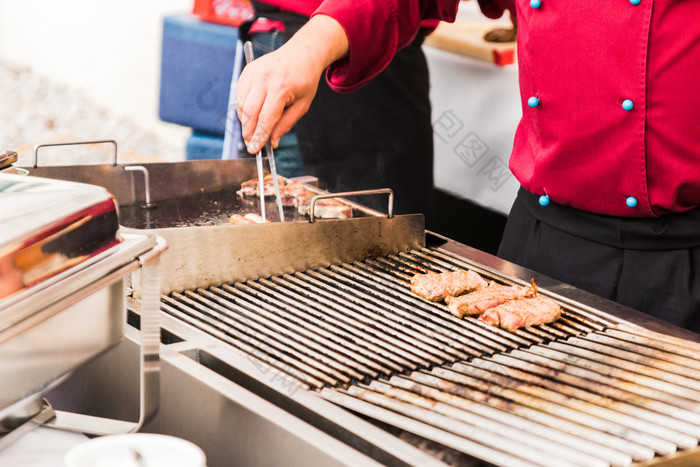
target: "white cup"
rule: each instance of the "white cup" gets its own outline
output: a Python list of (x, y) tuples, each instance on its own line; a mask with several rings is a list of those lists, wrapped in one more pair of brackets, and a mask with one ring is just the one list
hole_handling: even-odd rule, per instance
[(138, 433), (123, 435), (113, 435), (95, 438), (80, 444), (69, 451), (66, 455), (64, 461), (65, 467), (206, 467), (206, 457), (201, 448), (191, 442), (172, 436), (156, 434)]

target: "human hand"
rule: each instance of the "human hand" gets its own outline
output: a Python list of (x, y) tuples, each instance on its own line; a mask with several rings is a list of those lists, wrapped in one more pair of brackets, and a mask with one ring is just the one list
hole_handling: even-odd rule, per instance
[(284, 45), (276, 51), (267, 54), (247, 65), (242, 72), (237, 85), (237, 97), (236, 108), (242, 127), (242, 135), (249, 153), (256, 154), (269, 139), (275, 149), (282, 135), (288, 132), (299, 119), (306, 113), (315, 95), (320, 77), (326, 67), (347, 54), (349, 46), (344, 30), (336, 20), (328, 16), (318, 15), (313, 17)]

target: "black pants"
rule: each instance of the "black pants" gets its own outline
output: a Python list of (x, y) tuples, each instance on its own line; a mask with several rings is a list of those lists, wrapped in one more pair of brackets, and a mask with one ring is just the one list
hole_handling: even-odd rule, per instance
[(510, 213), (498, 255), (502, 258), (574, 286), (648, 314), (665, 321), (700, 333), (700, 213), (697, 209), (691, 212), (648, 219), (635, 219), (600, 216), (553, 204), (546, 207), (538, 206), (537, 197), (521, 189)]

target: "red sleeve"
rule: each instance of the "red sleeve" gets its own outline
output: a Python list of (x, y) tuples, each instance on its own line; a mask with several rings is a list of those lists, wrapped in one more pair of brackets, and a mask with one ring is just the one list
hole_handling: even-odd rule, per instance
[(500, 18), (507, 9), (510, 13), (511, 19), (515, 25), (516, 19), (516, 13), (515, 0), (478, 0), (480, 8), (483, 14), (489, 18), (494, 19)]
[(349, 53), (347, 57), (334, 63), (328, 68), (326, 77), (330, 87), (339, 92), (349, 92), (363, 86), (386, 67), (399, 49), (409, 44), (414, 39), (422, 20), (430, 20), (455, 21), (459, 0), (325, 0), (314, 13), (327, 15), (337, 20), (344, 29), (349, 41)]

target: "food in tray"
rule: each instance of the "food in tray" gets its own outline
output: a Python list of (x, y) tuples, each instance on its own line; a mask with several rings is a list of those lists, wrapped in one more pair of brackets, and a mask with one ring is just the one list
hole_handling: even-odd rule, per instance
[(494, 326), (499, 326), (511, 331), (519, 328), (550, 323), (560, 318), (562, 310), (559, 305), (551, 299), (538, 295), (537, 286), (532, 279), (530, 287), (500, 285), (494, 282), (489, 283), (476, 272), (469, 270), (460, 270), (440, 273), (415, 274), (411, 279), (411, 290), (423, 298), (433, 301), (444, 301), (453, 315), (460, 318), (466, 315), (479, 316), (479, 320)]
[[(281, 200), (283, 206), (296, 208), (301, 215), (309, 215), (311, 200), (315, 193), (307, 189), (302, 182), (294, 181), (288, 183), (281, 177), (278, 177)], [(353, 212), (352, 207), (335, 198), (330, 199), (321, 199), (316, 202), (314, 216), (318, 218), (353, 218)], [(242, 197), (259, 197), (258, 185), (260, 185), (257, 178), (243, 182), (241, 189), (236, 193)], [(264, 176), (264, 188), (263, 192), (265, 197), (274, 196), (274, 183), (271, 175)]]
[(536, 295), (536, 287), (508, 286), (490, 282), (488, 286), (467, 294), (459, 296), (449, 296), (445, 298), (445, 302), (453, 315), (459, 318), (465, 315), (479, 315), (485, 312), (486, 310), (511, 300), (523, 298)]
[(529, 297), (507, 301), (501, 304), (486, 310), (478, 319), (488, 324), (502, 327), (508, 330), (514, 330), (523, 327), (550, 323), (560, 318), (562, 309), (552, 299), (538, 295), (537, 296)]
[(263, 221), (263, 219), (260, 215), (253, 213), (249, 213), (244, 215), (238, 214), (234, 214), (229, 217), (229, 223), (232, 225), (259, 224), (264, 222), (268, 223), (271, 221), (267, 220)]
[[(259, 182), (258, 178), (256, 178), (243, 182), (241, 188), (237, 193), (240, 197), (259, 197), (260, 194), (259, 189)], [(263, 195), (266, 197), (271, 197), (275, 196), (274, 182), (272, 175), (268, 174), (263, 179)], [(281, 191), (286, 184), (284, 177), (278, 176), (278, 183)]]
[[(353, 217), (352, 207), (345, 204), (335, 198), (328, 198), (326, 199), (319, 199), (315, 204), (314, 215), (315, 217), (328, 219), (332, 218), (336, 219), (351, 218)], [(299, 213), (303, 215), (309, 215), (310, 209), (310, 198), (308, 203), (298, 207)]]
[(480, 289), (488, 286), (488, 282), (477, 273), (470, 270), (461, 270), (438, 273), (417, 274), (411, 278), (411, 290), (418, 295), (431, 301), (441, 301), (450, 296), (457, 296), (464, 293)]

